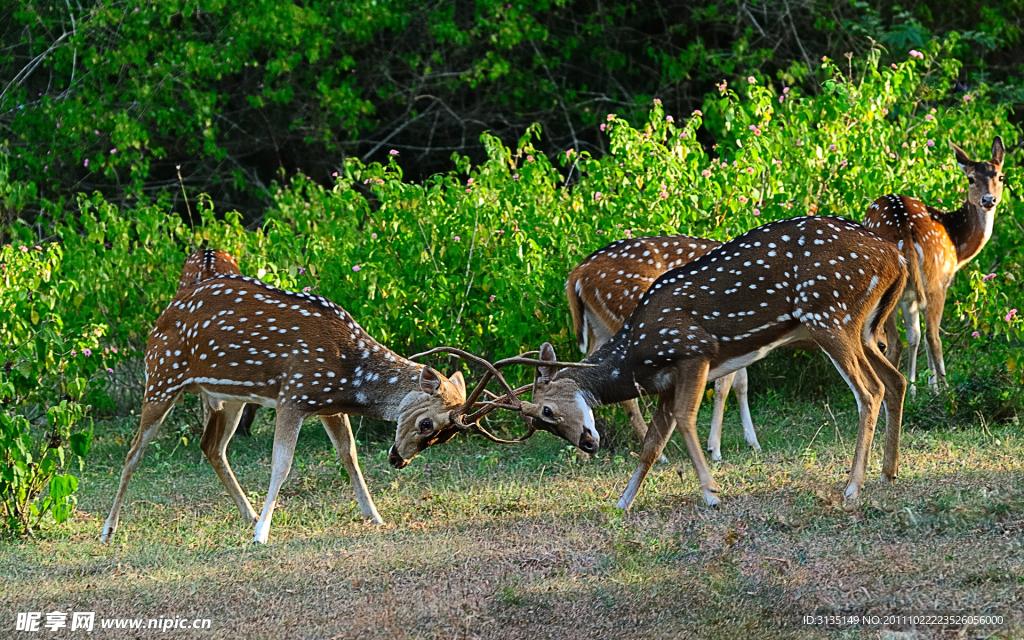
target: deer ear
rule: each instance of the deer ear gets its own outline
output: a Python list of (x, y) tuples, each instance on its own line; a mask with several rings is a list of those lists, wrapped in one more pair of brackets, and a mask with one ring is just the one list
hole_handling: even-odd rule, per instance
[(974, 166), (976, 163), (969, 158), (969, 157), (959, 146), (952, 142), (949, 143), (954, 152), (957, 161), (961, 169), (966, 172), (973, 171)]
[(1004, 144), (1000, 136), (996, 136), (993, 142), (991, 163), (1000, 167), (1003, 165), (1006, 151)]
[[(553, 346), (550, 343), (546, 342), (541, 345), (539, 352), (539, 361), (555, 362), (557, 359)], [(537, 367), (537, 375), (536, 380), (542, 382), (550, 381), (554, 377), (557, 370), (555, 366), (548, 366), (542, 365)]]
[(458, 394), (460, 402), (465, 402), (467, 396), (466, 391), (466, 384), (463, 375), (461, 371), (457, 371), (449, 377), (449, 381), (453, 384)]
[(431, 367), (427, 366), (421, 370), (419, 382), (421, 390), (428, 395), (432, 396), (436, 394), (440, 388), (441, 384), (441, 377)]

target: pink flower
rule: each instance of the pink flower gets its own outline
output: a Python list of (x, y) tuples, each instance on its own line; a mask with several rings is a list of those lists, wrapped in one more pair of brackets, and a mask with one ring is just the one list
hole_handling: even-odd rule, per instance
[(755, 216), (759, 216), (761, 213), (760, 209), (756, 208), (753, 211), (753, 215)]
[(631, 238), (632, 236), (632, 234), (631, 229), (626, 229), (625, 232), (625, 237), (627, 238)]
[(1010, 322), (1016, 315), (1018, 311), (1017, 309), (1011, 309), (1007, 314), (1005, 317), (1005, 322)]
[(887, 108), (883, 108), (882, 111), (883, 115), (887, 115), (889, 114), (889, 110)]
[(783, 88), (783, 93), (786, 94), (790, 91), (790, 86), (789, 88), (788, 86)]
[(361, 267), (357, 264), (358, 265), (354, 265), (353, 264), (352, 271), (356, 272), (359, 272), (361, 269)]
[(106, 367), (106, 371), (108, 374), (112, 374), (113, 373), (113, 369), (108, 367), (107, 369)]
[(111, 347), (111, 351), (115, 354), (119, 353), (117, 347)]
[(455, 242), (459, 242), (461, 240), (460, 236), (457, 235), (453, 237)]
[(782, 161), (778, 159), (773, 159), (772, 162), (775, 165), (782, 165)]
[(566, 159), (571, 158), (574, 152), (574, 150), (572, 149), (568, 149), (566, 152)]
[(848, 161), (844, 160), (840, 163), (840, 167), (845, 167), (848, 165)]
[(368, 178), (364, 180), (363, 184), (368, 184), (370, 181), (370, 179)]
[(77, 352), (76, 350), (72, 350), (70, 353), (70, 354), (72, 357), (76, 357), (77, 356)]
[(593, 197), (595, 201), (600, 201), (601, 197), (602, 197), (602, 193), (598, 191), (599, 192), (595, 192)]
[(692, 113), (693, 116), (699, 116), (697, 117), (703, 116), (703, 115), (702, 111), (698, 109), (699, 110), (694, 110)]
[(612, 121), (616, 117), (615, 114), (611, 113), (609, 113), (608, 115), (607, 113), (606, 120), (608, 121)]
[(988, 280), (996, 277), (996, 273), (992, 273), (985, 275), (982, 280), (982, 282), (984, 282)]
[(926, 145), (929, 147), (934, 147), (935, 143), (934, 140), (930, 139), (928, 141), (927, 139)]
[(89, 164), (89, 159), (85, 159), (84, 163), (84, 167), (88, 168)]
[(110, 154), (114, 154), (117, 153), (117, 148), (113, 148), (110, 150)]
[(916, 50), (911, 50), (909, 53), (910, 56), (915, 58), (924, 59), (924, 54)]
[[(527, 162), (534, 162), (534, 156), (530, 155), (528, 155), (527, 158)], [(602, 126), (602, 131), (603, 129), (603, 124)]]
[(705, 169), (700, 173), (705, 177), (709, 177), (711, 176), (711, 172), (710, 169)]
[(375, 180), (375, 183), (379, 185), (379, 184), (383, 184), (386, 182), (382, 179), (379, 179), (379, 178)]
[(377, 234), (375, 233), (371, 233), (371, 239), (377, 239)]
[(25, 253), (29, 252), (28, 251), (28, 247), (24, 245), (22, 245), (21, 247), (20, 245), (20, 250)]
[(748, 175), (752, 175), (755, 173), (755, 169), (753, 167), (749, 167), (745, 170)]
[(338, 176), (338, 172), (333, 172), (332, 175), (332, 177), (336, 177)]
[(749, 76), (748, 79), (747, 78), (749, 84), (755, 84), (756, 82), (756, 78), (752, 76)]
[(92, 353), (91, 349), (87, 348), (86, 348), (84, 349), (83, 350), (83, 354), (84, 356), (89, 357), (93, 354)]
[(491, 295), (489, 298), (489, 302), (492, 303), (495, 301), (496, 297), (495, 295)]
[(663, 198), (663, 199), (668, 198), (669, 195), (666, 190), (665, 192), (664, 190), (659, 193), (660, 197)]
[(741, 195), (738, 199), (741, 204), (745, 204), (748, 202), (748, 198), (745, 196)]
[(934, 120), (934, 116), (932, 114), (928, 114), (926, 115), (925, 116), (925, 120), (930, 121)]
[(514, 181), (518, 181), (520, 179), (520, 175), (517, 173), (513, 175), (513, 179)]
[(471, 186), (474, 182), (474, 178), (469, 178), (467, 181), (467, 186)]
[(778, 99), (778, 101), (780, 104), (784, 102), (785, 96), (779, 96)]
[(674, 120), (673, 116), (669, 115), (668, 114), (665, 118), (666, 121), (673, 124)]
[(660, 99), (656, 98), (654, 98), (653, 102), (657, 105), (661, 105), (662, 103), (662, 101)]
[(298, 271), (299, 275), (301, 275), (305, 273), (306, 269), (303, 267), (304, 268), (299, 268)]
[(94, 130), (94, 135), (98, 136), (99, 134), (98, 130)]
[(394, 156), (399, 155), (399, 151), (394, 149), (392, 149), (389, 151), (389, 155)]
[(975, 331), (971, 334), (973, 338), (978, 338), (980, 335), (981, 334), (977, 331)]
[(837, 147), (836, 146), (835, 144), (831, 144), (829, 147), (830, 152), (831, 151), (835, 151)]
[(311, 288), (312, 287), (307, 286), (302, 289), (302, 290), (305, 294), (306, 293), (310, 292)]

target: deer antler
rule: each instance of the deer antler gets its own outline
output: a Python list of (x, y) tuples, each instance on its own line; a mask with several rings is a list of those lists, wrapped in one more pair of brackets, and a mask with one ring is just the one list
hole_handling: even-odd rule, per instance
[[(449, 353), (463, 359), (483, 365), (487, 370), (482, 378), (462, 406), (450, 413), (452, 423), (466, 429), (472, 429), (491, 441), (501, 444), (510, 444), (523, 442), (536, 432), (531, 419), (527, 419), (529, 430), (524, 436), (511, 440), (501, 439), (489, 432), (480, 425), (480, 419), (495, 409), (504, 408), (521, 413), (521, 402), (518, 397), (530, 387), (514, 389), (510, 386), (495, 366), (485, 359), (458, 348), (444, 346), (411, 356), (412, 360), (437, 353)], [(506, 402), (495, 401), (491, 402), (478, 402), (479, 397), (485, 392), (485, 388), (493, 377), (496, 377), (507, 393), (498, 399)], [(482, 406), (475, 412), (466, 416), (469, 409), (475, 406)]]

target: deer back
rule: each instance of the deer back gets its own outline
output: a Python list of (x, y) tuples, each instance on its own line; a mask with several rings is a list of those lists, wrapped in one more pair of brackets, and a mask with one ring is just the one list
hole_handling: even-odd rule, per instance
[(585, 353), (596, 346), (590, 344), (589, 328), (597, 335), (614, 335), (634, 311), (641, 296), (664, 272), (689, 262), (723, 243), (717, 241), (683, 235), (669, 236), (655, 236), (620, 240), (594, 252), (581, 262), (569, 275), (566, 287), (570, 311), (579, 348)]

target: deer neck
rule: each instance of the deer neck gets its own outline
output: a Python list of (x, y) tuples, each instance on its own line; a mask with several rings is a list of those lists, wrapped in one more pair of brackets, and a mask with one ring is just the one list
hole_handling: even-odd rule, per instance
[(982, 209), (966, 201), (960, 209), (941, 215), (940, 220), (954, 245), (957, 253), (958, 268), (973, 258), (984, 248), (991, 236), (993, 229), (995, 213), (995, 207), (989, 210)]
[(633, 364), (627, 349), (629, 325), (625, 325), (619, 332), (581, 362), (595, 366), (584, 368), (571, 368), (560, 371), (559, 377), (573, 379), (581, 389), (581, 398), (591, 407), (613, 404), (637, 398), (642, 393), (657, 393), (663, 385), (657, 380), (638, 377), (638, 373)]
[(344, 403), (358, 408), (359, 415), (375, 419), (389, 421), (397, 421), (406, 402), (414, 396), (409, 395), (421, 390), (419, 380), (423, 365), (411, 362), (381, 346), (380, 351), (357, 363), (352, 363), (351, 378), (345, 387), (348, 397)]

